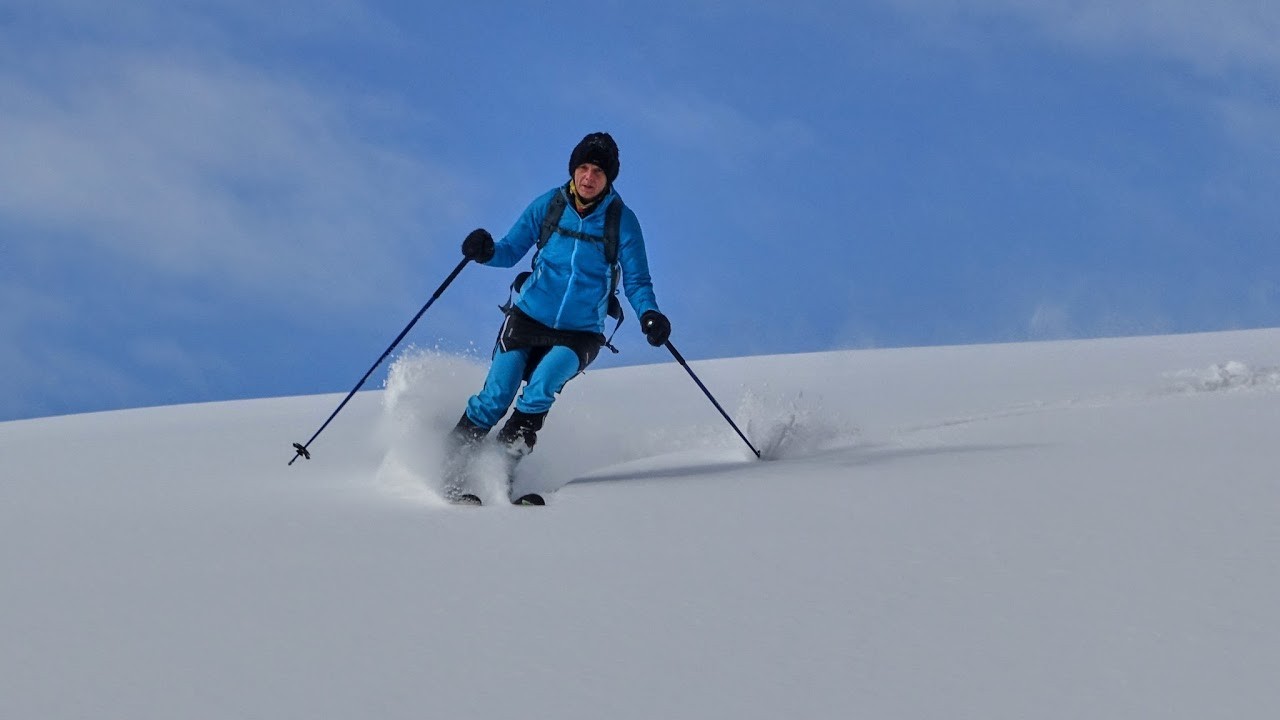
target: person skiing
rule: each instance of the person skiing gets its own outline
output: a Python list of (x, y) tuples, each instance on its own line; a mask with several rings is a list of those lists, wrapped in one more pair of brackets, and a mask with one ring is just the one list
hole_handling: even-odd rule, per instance
[[(587, 134), (570, 153), (568, 181), (533, 200), (504, 237), (497, 241), (482, 227), (469, 233), (460, 246), (465, 259), (494, 267), (512, 268), (537, 244), (530, 272), (521, 274), (514, 283), (483, 388), (471, 398), (446, 442), (446, 494), (454, 501), (479, 502), (478, 497), (465, 493), (465, 465), (470, 453), (504, 417), (514, 400), (516, 408), (496, 435), (508, 461), (508, 493), (515, 464), (532, 450), (555, 399), (567, 382), (585, 369), (608, 342), (603, 333), (607, 316), (622, 317), (615, 297), (618, 276), (649, 344), (662, 347), (671, 335), (671, 322), (657, 307), (640, 223), (613, 187), (620, 169), (618, 146), (607, 132)], [(532, 494), (512, 501), (542, 505), (542, 499)]]

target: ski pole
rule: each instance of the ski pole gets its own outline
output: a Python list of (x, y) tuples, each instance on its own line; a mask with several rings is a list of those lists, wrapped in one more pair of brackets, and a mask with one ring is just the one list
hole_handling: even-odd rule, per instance
[(683, 367), (698, 386), (737, 434), (748, 446), (758, 459), (762, 458), (761, 453), (752, 444), (690, 367), (686, 361), (670, 341), (666, 341), (665, 345), (679, 364)]
[(364, 384), (374, 371), (388, 356), (410, 331), (431, 305), (436, 301), (459, 274), (470, 260), (466, 258), (461, 261), (407, 325), (374, 363), (320, 427), (305, 444), (294, 443), (295, 455), (289, 462), (290, 467), (300, 457), (310, 460), (309, 445), (317, 438)]

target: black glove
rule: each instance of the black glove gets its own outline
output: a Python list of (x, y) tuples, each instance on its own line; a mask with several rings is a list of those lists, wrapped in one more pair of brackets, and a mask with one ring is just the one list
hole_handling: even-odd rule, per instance
[(658, 347), (664, 345), (668, 341), (671, 331), (671, 324), (667, 317), (659, 311), (649, 309), (640, 318), (641, 329), (645, 334), (648, 342), (653, 346)]
[(461, 247), (462, 254), (468, 259), (482, 264), (487, 262), (494, 256), (495, 248), (493, 237), (486, 229), (476, 229), (469, 233), (464, 240)]

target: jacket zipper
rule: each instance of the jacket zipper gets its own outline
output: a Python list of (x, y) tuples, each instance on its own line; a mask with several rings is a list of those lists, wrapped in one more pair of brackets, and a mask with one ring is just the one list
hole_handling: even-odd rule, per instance
[[(577, 257), (581, 241), (573, 237), (573, 249), (570, 259), (570, 271), (561, 305), (558, 310), (556, 320), (556, 327), (558, 328), (562, 325), (563, 318), (578, 270)], [(575, 212), (575, 214), (578, 218), (578, 226), (577, 231), (581, 234), (584, 230), (585, 220)]]

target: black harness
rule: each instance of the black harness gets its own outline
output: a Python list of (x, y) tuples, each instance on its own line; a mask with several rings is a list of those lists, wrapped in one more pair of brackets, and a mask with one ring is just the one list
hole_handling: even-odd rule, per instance
[(582, 241), (602, 243), (604, 257), (611, 270), (607, 314), (616, 320), (613, 330), (607, 338), (601, 333), (561, 330), (548, 327), (530, 317), (515, 306), (514, 296), (533, 273), (525, 270), (514, 278), (507, 303), (499, 307), (507, 316), (499, 333), (498, 348), (503, 351), (522, 348), (533, 348), (534, 352), (526, 372), (526, 377), (551, 347), (561, 345), (575, 349), (580, 359), (580, 372), (594, 360), (603, 345), (615, 353), (619, 352), (611, 341), (626, 317), (617, 295), (621, 271), (618, 262), (621, 217), (624, 205), (619, 196), (605, 210), (604, 236), (599, 236), (559, 227), (568, 202), (564, 192), (557, 192), (552, 198), (541, 226), (533, 262), (535, 266), (538, 255), (555, 232)]

